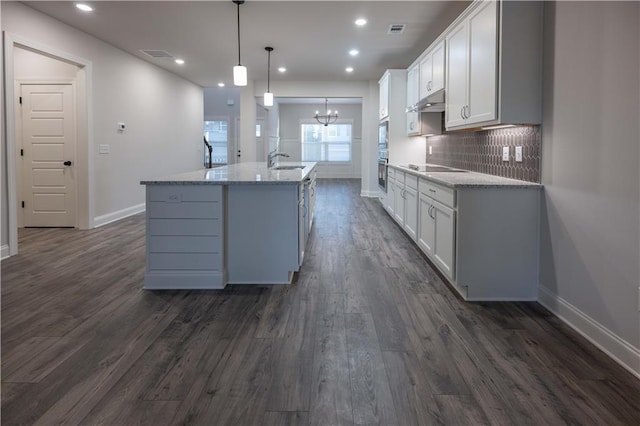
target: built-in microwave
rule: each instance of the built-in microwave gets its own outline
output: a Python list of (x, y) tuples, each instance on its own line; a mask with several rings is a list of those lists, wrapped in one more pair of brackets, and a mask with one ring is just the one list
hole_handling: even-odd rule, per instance
[(388, 130), (389, 121), (387, 120), (385, 121), (384, 121), (379, 124), (378, 141), (378, 149), (381, 150), (387, 150), (388, 148), (389, 137)]

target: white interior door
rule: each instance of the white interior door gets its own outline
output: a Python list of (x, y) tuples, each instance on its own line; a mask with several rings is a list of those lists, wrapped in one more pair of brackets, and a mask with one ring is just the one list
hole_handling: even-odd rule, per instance
[(23, 156), (22, 173), (23, 226), (28, 227), (76, 227), (76, 201), (75, 150), (76, 141), (75, 130), (75, 111), (72, 84), (20, 84), (21, 106), (21, 127)]

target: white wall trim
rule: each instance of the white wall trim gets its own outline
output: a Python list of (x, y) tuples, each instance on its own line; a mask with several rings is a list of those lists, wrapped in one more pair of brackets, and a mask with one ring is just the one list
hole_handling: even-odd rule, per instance
[(577, 308), (548, 289), (541, 286), (539, 288), (539, 302), (569, 326), (588, 340), (635, 376), (640, 378), (640, 350), (636, 348), (614, 333), (606, 328)]
[[(80, 228), (92, 228), (93, 208), (93, 177), (91, 172), (93, 168), (92, 147), (93, 143), (92, 120), (92, 62), (85, 59), (9, 32), (4, 31), (4, 71), (5, 97), (4, 102), (5, 120), (8, 203), (9, 251), (11, 256), (18, 253), (17, 199), (16, 174), (15, 108), (14, 102), (15, 98), (14, 83), (15, 78), (14, 69), (14, 46), (24, 47), (37, 52), (73, 63), (84, 69), (85, 75), (84, 87), (86, 112), (84, 114), (86, 122), (84, 131), (78, 138), (84, 137), (87, 142), (87, 171), (80, 176), (89, 184), (86, 191), (86, 209), (88, 213), (86, 221), (82, 221), (78, 224)], [(75, 111), (79, 111), (77, 106)]]
[(0, 248), (0, 259), (4, 259), (9, 257), (10, 249), (8, 245), (2, 245)]
[(95, 227), (103, 226), (108, 224), (125, 218), (146, 211), (146, 206), (145, 202), (140, 204), (136, 205), (117, 211), (100, 216), (96, 217), (93, 222)]
[(360, 195), (362, 197), (379, 198), (380, 194), (380, 192), (378, 191), (370, 191), (362, 190)]

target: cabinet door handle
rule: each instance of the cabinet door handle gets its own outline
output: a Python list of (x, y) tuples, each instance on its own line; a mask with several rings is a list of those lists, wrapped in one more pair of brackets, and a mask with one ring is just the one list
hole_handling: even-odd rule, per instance
[(464, 108), (465, 112), (465, 117), (467, 120), (470, 116), (470, 107), (467, 105), (466, 104)]
[(464, 112), (464, 105), (461, 109), (460, 114), (462, 119), (465, 119)]
[(432, 215), (433, 209), (434, 211), (435, 206), (432, 205), (429, 210), (429, 216), (433, 219), (435, 220), (435, 214)]

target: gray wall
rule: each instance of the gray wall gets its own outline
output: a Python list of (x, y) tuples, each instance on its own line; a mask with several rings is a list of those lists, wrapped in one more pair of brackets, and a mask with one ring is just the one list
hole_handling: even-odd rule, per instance
[[(319, 178), (361, 178), (362, 150), (362, 104), (345, 104), (333, 105), (329, 104), (329, 109), (338, 109), (340, 120), (352, 120), (352, 161), (348, 164), (331, 163), (327, 164), (319, 164), (317, 168)], [(280, 130), (280, 151), (288, 153), (291, 157), (286, 161), (301, 161), (301, 132), (300, 128), (301, 120), (312, 120), (316, 110), (324, 111), (326, 105), (306, 104), (285, 104), (281, 103), (279, 108)]]
[[(2, 29), (35, 43), (91, 61), (93, 67), (92, 131), (93, 168), (94, 218), (100, 224), (120, 214), (144, 206), (144, 188), (139, 184), (140, 180), (202, 167), (202, 131), (203, 103), (202, 88), (179, 77), (133, 56), (17, 2), (3, 2)], [(100, 144), (110, 144), (112, 152), (108, 155), (98, 154)], [(123, 120), (128, 126), (124, 133), (117, 132), (116, 123)], [(2, 216), (4, 221), (7, 211), (3, 207)], [(2, 169), (7, 166), (3, 159)]]
[(545, 186), (541, 230), (541, 253), (540, 300), (606, 350), (640, 374), (640, 336), (638, 296), (640, 251), (639, 176), (640, 56), (639, 38), (640, 4), (636, 2), (559, 2), (545, 4), (544, 87), (542, 148), (542, 182)]

